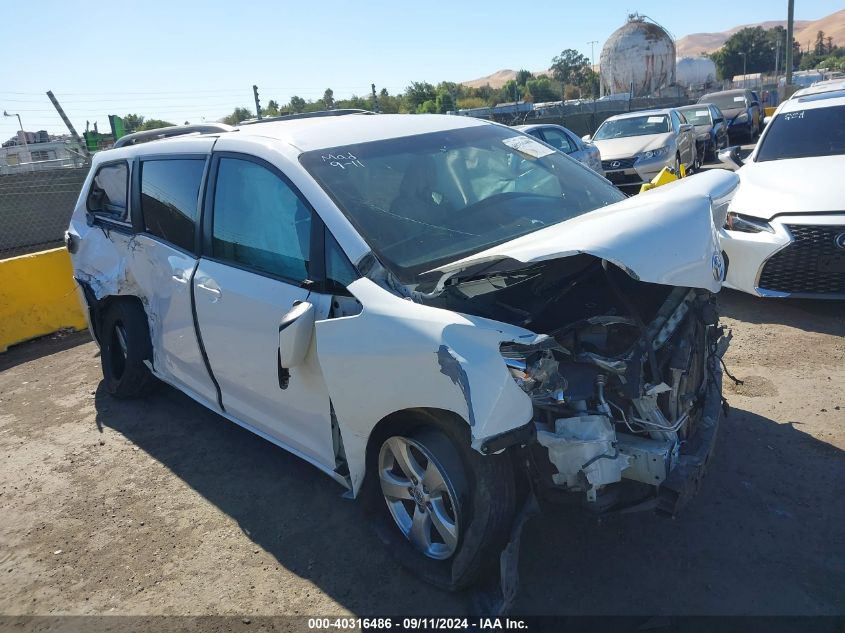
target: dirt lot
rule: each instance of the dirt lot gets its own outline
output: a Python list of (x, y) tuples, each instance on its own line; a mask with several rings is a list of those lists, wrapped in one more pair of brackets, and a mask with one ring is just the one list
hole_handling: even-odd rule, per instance
[[(396, 567), (366, 526), (355, 503), (341, 498), (341, 488), (307, 464), (208, 411), (171, 388), (162, 388), (146, 402), (118, 402), (103, 393), (97, 348), (84, 333), (21, 344), (0, 357), (0, 614), (455, 614), (467, 610), (467, 598), (434, 591)], [(721, 428), (716, 455), (701, 493), (676, 521), (644, 514), (598, 520), (561, 510), (533, 520), (523, 540), (520, 594), (514, 612), (522, 614), (845, 614), (845, 310), (840, 302), (766, 302), (726, 291), (722, 296), (724, 320), (735, 334), (726, 364), (745, 384), (726, 393), (733, 409)]]

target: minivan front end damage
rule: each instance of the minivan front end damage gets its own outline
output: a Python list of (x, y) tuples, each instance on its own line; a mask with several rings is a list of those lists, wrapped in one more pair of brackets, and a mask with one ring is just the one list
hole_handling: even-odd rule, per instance
[(673, 515), (694, 492), (711, 451), (721, 408), (720, 327), (709, 291), (677, 288), (671, 290), (648, 323), (639, 316), (599, 315), (573, 322), (543, 337), (534, 344), (503, 343), (500, 351), (515, 380), (533, 402), (536, 442), (530, 449), (533, 474), (541, 492), (579, 492), (592, 509), (653, 508)]
[(531, 423), (493, 437), (474, 438), (473, 446), (487, 454), (516, 446), (528, 446), (530, 474), (539, 491), (560, 497), (560, 492), (576, 493), (594, 510), (654, 508), (672, 515), (695, 491), (713, 445), (722, 406), (720, 357), (727, 346), (713, 298), (726, 273), (715, 230), (716, 203), (705, 191), (735, 187), (735, 175), (703, 175), (697, 186), (653, 193), (648, 200), (628, 200), (434, 270), (430, 284), (415, 287), (415, 299), (425, 304), (510, 324), (535, 334), (502, 341), (499, 354), (516, 384), (530, 399), (533, 412)]

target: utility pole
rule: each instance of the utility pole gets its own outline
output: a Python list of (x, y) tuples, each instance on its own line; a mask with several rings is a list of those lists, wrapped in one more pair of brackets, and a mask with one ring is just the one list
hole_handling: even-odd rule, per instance
[(787, 36), (785, 56), (786, 75), (785, 82), (785, 99), (789, 96), (790, 87), (792, 84), (793, 53), (794, 8), (794, 0), (788, 0)]
[(90, 152), (88, 151), (87, 144), (81, 139), (52, 92), (53, 91), (47, 91), (47, 95), (56, 110), (68, 129), (74, 141), (75, 141), (81, 146), (83, 155), (90, 159)]
[(17, 117), (19, 122), (19, 126), (21, 131), (21, 139), (23, 143), (26, 155), (28, 156), (28, 161), (27, 161), (30, 165), (30, 170), (34, 171), (33, 161), (32, 158), (32, 154), (28, 147), (28, 145), (26, 137), (26, 133), (22, 125), (21, 118), (18, 113), (9, 113), (4, 110), (3, 113), (3, 117)]
[[(594, 40), (587, 42), (591, 47), (591, 73), (595, 73), (594, 45), (599, 42)], [(594, 101), (596, 97), (595, 93), (591, 85), (591, 95)]]
[(743, 88), (747, 87), (746, 67), (747, 55), (745, 51), (737, 53), (743, 57), (743, 65), (742, 86)]
[(372, 98), (373, 96), (374, 109), (375, 113), (379, 113), (379, 105), (376, 91), (376, 87), (374, 83), (371, 84)]
[(259, 97), (258, 89), (257, 85), (253, 85), (253, 89), (256, 111), (257, 117), (260, 121), (262, 118)]

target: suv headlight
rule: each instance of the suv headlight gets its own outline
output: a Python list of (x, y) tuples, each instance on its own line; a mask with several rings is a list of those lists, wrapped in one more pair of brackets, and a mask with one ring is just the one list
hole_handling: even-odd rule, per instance
[(669, 146), (664, 146), (659, 148), (642, 152), (639, 156), (640, 159), (647, 160), (659, 158), (668, 154), (670, 150)]
[(747, 122), (748, 118), (748, 116), (747, 112), (745, 112), (740, 114), (734, 119), (734, 123), (738, 123), (736, 124)]
[(771, 233), (775, 233), (773, 227), (766, 221), (756, 217), (744, 215), (732, 212), (728, 212), (726, 219), (725, 228), (732, 231), (748, 233), (759, 233), (765, 231)]

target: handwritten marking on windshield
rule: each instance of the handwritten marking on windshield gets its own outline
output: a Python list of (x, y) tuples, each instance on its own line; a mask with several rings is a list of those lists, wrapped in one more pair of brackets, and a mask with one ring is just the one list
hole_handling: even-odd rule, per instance
[(785, 121), (790, 121), (794, 119), (803, 119), (805, 111), (799, 111), (801, 112), (796, 112), (784, 113), (783, 117)]
[(327, 162), (330, 166), (337, 167), (344, 169), (348, 167), (364, 167), (364, 165), (355, 155), (350, 152), (346, 154), (341, 153), (337, 154), (333, 154), (321, 155), (321, 159), (325, 164)]

